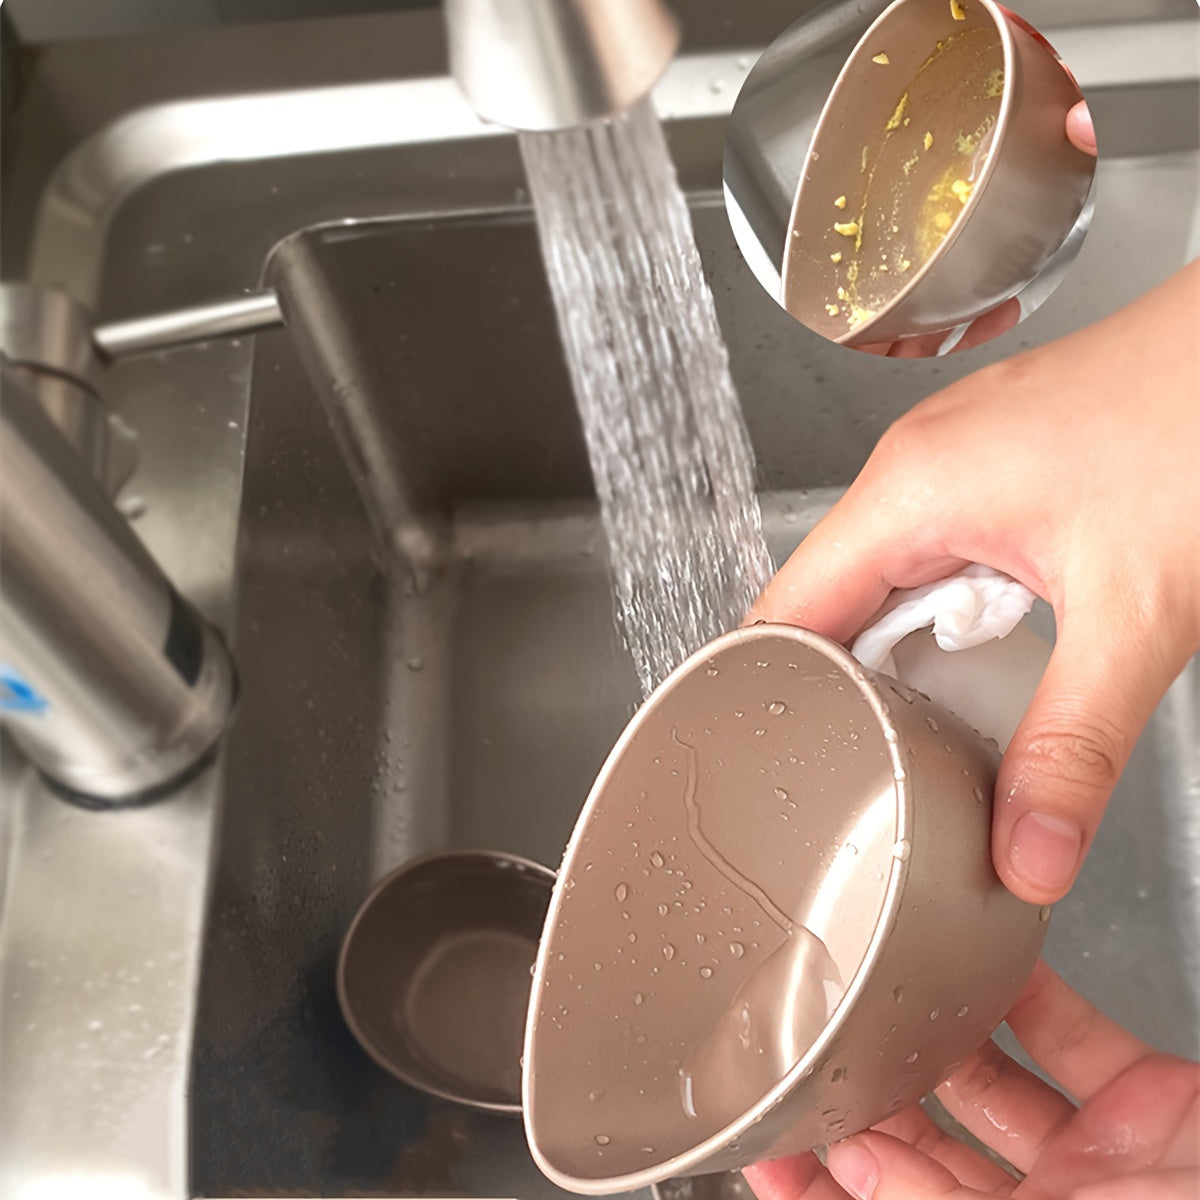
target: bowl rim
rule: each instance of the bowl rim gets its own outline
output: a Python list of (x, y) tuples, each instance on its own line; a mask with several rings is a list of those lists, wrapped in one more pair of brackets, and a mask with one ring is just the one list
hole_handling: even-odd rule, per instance
[(809, 1076), (841, 1030), (871, 980), (901, 912), (912, 853), (894, 854), (875, 925), (860, 963), (818, 1037), (789, 1072), (739, 1117), (677, 1155), (637, 1170), (609, 1176), (577, 1176), (554, 1165), (539, 1144), (533, 1122), (533, 1090), (536, 1073), (535, 1048), (539, 1004), (549, 963), (549, 933), (560, 911), (582, 847), (582, 838), (616, 765), (647, 718), (670, 692), (728, 647), (765, 640), (795, 642), (822, 655), (854, 685), (871, 709), (892, 770), (896, 805), (894, 845), (912, 847), (912, 796), (907, 760), (898, 731), (876, 681), (877, 673), (865, 668), (841, 644), (812, 631), (790, 624), (760, 622), (722, 634), (687, 658), (653, 692), (625, 728), (602, 767), (572, 831), (554, 887), (535, 966), (525, 1033), (522, 1108), (529, 1150), (539, 1168), (555, 1184), (587, 1196), (638, 1189), (670, 1177), (694, 1173), (708, 1159), (726, 1149), (771, 1112)]
[[(999, 39), (1003, 56), (1004, 81), (990, 148), (977, 181), (959, 217), (933, 252), (918, 269), (871, 318), (829, 340), (853, 348), (861, 344), (872, 344), (866, 335), (906, 301), (960, 237), (974, 208), (978, 207), (979, 197), (986, 193), (1010, 130), (1019, 61), (1007, 10), (995, 0), (972, 0), (988, 13)], [(826, 99), (812, 134), (800, 171), (788, 220), (781, 276), (779, 302), (794, 319), (802, 319), (787, 307), (789, 280), (792, 275), (790, 241), (798, 225), (800, 205), (808, 169), (828, 124), (833, 121), (834, 100), (849, 87), (848, 80), (852, 71), (856, 76), (877, 30), (899, 9), (931, 0), (893, 0), (871, 24), (846, 59)], [(1041, 34), (1036, 37), (1048, 52), (1058, 54)], [(1032, 30), (1027, 22), (1019, 21), (1020, 27)]]
[[(497, 850), (464, 848), (429, 851), (412, 857), (388, 872), (373, 885), (357, 909), (341, 940), (335, 971), (337, 998), (342, 1017), (357, 1042), (373, 1061), (395, 1078), (424, 1093), (482, 1111), (519, 1116), (522, 1111), (522, 1100), (513, 1103), (481, 1100), (439, 1085), (401, 1066), (380, 1047), (360, 1022), (347, 984), (347, 966), (352, 945), (365, 917), (385, 892), (400, 880), (419, 871), (446, 861), (488, 863), (498, 870), (512, 869), (517, 873), (538, 878), (552, 888), (557, 876), (555, 871), (538, 862), (516, 854)], [(541, 931), (533, 931), (539, 940)]]

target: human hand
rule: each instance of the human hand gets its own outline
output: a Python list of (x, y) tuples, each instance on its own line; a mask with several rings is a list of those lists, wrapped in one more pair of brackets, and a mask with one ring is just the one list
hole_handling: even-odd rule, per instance
[(1005, 1055), (990, 1041), (955, 1070), (935, 1093), (956, 1121), (1025, 1176), (1022, 1181), (941, 1129), (918, 1105), (905, 1109), (872, 1130), (829, 1147), (827, 1169), (812, 1153), (748, 1167), (744, 1173), (760, 1200), (968, 1200), (1006, 1194), (1022, 1200), (1194, 1200), (1200, 1192), (1200, 1065), (1156, 1051), (1104, 1016), (1040, 963), (1007, 1019), (1010, 1027), (1035, 1061), (1082, 1102), (1079, 1106)]
[(976, 561), (1007, 573), (1050, 602), (1056, 614), (1058, 639), (1049, 666), (1002, 762), (997, 786), (992, 848), (997, 870), (1012, 892), (1033, 903), (1049, 903), (1067, 892), (1134, 743), (1166, 689), (1200, 646), (1200, 402), (1196, 390), (1200, 374), (1200, 263), (1194, 263), (1122, 311), (1071, 336), (982, 370), (917, 405), (886, 432), (857, 479), (766, 588), (748, 618), (794, 623), (846, 643), (864, 627), (892, 589), (918, 587)]
[[(971, 322), (947, 353), (957, 353), (983, 344), (1015, 327), (1021, 319), (1021, 302), (1015, 295)], [(938, 356), (954, 329), (898, 339), (892, 342), (876, 343), (853, 347), (861, 352), (883, 357), (910, 359)]]

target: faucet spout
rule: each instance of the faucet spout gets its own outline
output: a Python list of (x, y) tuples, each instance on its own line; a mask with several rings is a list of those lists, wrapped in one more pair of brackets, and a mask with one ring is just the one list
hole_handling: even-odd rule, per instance
[(445, 0), (451, 70), (474, 108), (483, 119), (518, 130), (536, 131), (570, 127), (624, 110), (645, 96), (664, 71), (679, 44), (679, 25), (662, 0)]

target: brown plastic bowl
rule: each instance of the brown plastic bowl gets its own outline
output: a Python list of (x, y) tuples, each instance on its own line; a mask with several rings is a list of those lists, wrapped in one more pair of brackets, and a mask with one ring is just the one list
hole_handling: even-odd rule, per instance
[[(1082, 95), (1041, 34), (991, 0), (961, 0), (956, 21), (950, 0), (896, 0), (871, 26), (846, 63), (822, 111), (798, 185), (784, 255), (782, 303), (794, 317), (836, 343), (860, 346), (947, 330), (989, 312), (1021, 291), (1058, 255), (1085, 210), (1096, 159), (1072, 146), (1065, 133), (1065, 115)], [(951, 190), (959, 179), (972, 184), (964, 205)], [(935, 223), (939, 219), (952, 221), (940, 244)], [(859, 226), (855, 235), (835, 231), (834, 224)]]
[(337, 988), (342, 1014), (360, 1043), (376, 1062), (402, 1081), (431, 1094), (487, 1111), (520, 1114), (521, 1037), (530, 988), (530, 973), (555, 874), (539, 864), (511, 855), (480, 850), (429, 855), (411, 861), (383, 879), (363, 903), (344, 939), (337, 970)]
[(867, 671), (836, 643), (795, 627), (762, 625), (724, 635), (687, 661), (661, 685), (627, 728), (601, 771), (567, 848), (539, 949), (525, 1040), (524, 1109), (529, 1146), (542, 1171), (563, 1188), (589, 1194), (632, 1189), (675, 1176), (734, 1169), (765, 1158), (800, 1152), (866, 1127), (920, 1098), (988, 1037), (1019, 993), (1043, 944), (1048, 912), (1015, 899), (996, 876), (990, 857), (991, 808), (999, 752), (955, 716), (888, 677)]

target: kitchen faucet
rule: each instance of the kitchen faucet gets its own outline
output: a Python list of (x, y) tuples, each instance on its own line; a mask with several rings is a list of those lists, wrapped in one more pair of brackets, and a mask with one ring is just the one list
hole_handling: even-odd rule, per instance
[(446, 0), (445, 11), (449, 39), (451, 72), (481, 118), (517, 130), (537, 131), (570, 127), (613, 114), (634, 104), (649, 92), (673, 57), (679, 41), (679, 25), (662, 0)]
[(105, 808), (152, 800), (168, 793), (208, 762), (231, 713), (236, 687), (234, 667), (220, 636), (173, 587), (111, 500), (122, 474), (114, 468), (122, 442), (97, 390), (103, 357), (111, 358), (278, 322), (273, 294), (257, 295), (181, 313), (94, 329), (87, 310), (59, 290), (7, 283), (0, 287), (0, 721), (56, 793), (88, 807)]

